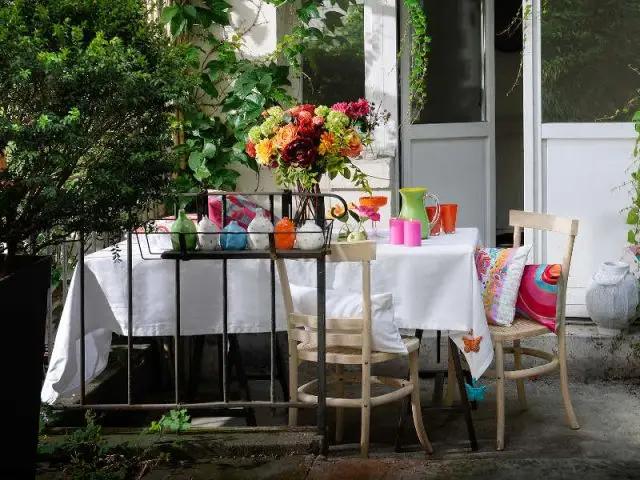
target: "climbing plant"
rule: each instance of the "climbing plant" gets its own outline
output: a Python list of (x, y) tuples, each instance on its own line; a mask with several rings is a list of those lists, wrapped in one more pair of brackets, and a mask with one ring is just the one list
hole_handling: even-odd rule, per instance
[(427, 27), (427, 18), (424, 10), (419, 0), (403, 0), (406, 6), (408, 11), (411, 30), (411, 65), (409, 73), (409, 100), (411, 107), (411, 120), (413, 121), (418, 118), (427, 100), (427, 91), (426, 87), (428, 68), (428, 56), (430, 52), (430, 48), (431, 38), (428, 34)]

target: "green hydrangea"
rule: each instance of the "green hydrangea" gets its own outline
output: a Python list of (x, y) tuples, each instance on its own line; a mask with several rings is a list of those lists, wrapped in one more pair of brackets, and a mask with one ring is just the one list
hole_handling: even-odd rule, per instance
[(278, 120), (272, 117), (268, 117), (262, 124), (260, 127), (261, 132), (263, 136), (268, 136), (272, 134), (274, 130), (274, 128), (279, 124)]
[(326, 121), (325, 125), (329, 131), (338, 131), (345, 128), (349, 125), (349, 119), (347, 115), (341, 112), (332, 110), (328, 112), (326, 117)]
[(275, 118), (278, 122), (282, 121), (284, 113), (284, 110), (279, 106), (273, 106), (267, 110), (268, 115), (273, 118)]
[(248, 135), (249, 140), (253, 143), (256, 144), (260, 141), (262, 136), (261, 127), (259, 126), (254, 126), (249, 130)]
[(325, 117), (329, 114), (330, 110), (327, 106), (322, 105), (315, 108), (314, 113), (317, 116)]

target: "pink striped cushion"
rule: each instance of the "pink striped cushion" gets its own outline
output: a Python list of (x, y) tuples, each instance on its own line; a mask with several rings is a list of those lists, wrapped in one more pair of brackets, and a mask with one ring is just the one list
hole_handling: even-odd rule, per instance
[(558, 283), (562, 266), (558, 264), (544, 265), (526, 265), (522, 276), (516, 304), (516, 311), (518, 315), (537, 322), (555, 332), (556, 306), (557, 301)]
[[(227, 195), (226, 198), (226, 224), (233, 220), (237, 221), (246, 231), (249, 224), (255, 216), (257, 208), (263, 208), (256, 203), (250, 200), (246, 196), (240, 195)], [(222, 195), (208, 197), (208, 203), (209, 219), (216, 224), (218, 228), (222, 228)], [(265, 217), (270, 218), (270, 212), (265, 209)]]

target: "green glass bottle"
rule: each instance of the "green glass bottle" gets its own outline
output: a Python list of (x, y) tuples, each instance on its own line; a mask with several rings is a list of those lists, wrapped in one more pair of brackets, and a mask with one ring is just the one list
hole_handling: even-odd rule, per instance
[(178, 216), (172, 225), (171, 230), (171, 235), (172, 245), (174, 250), (180, 250), (180, 245), (179, 234), (183, 232), (185, 239), (186, 247), (188, 251), (193, 251), (196, 249), (197, 241), (197, 229), (195, 224), (187, 215), (184, 209), (180, 209)]

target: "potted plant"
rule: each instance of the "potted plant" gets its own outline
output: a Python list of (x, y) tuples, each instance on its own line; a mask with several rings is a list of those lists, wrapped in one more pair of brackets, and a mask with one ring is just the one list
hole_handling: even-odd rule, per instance
[(1, 399), (13, 439), (3, 451), (10, 458), (22, 458), (5, 464), (20, 466), (19, 478), (33, 475), (38, 429), (39, 399), (43, 370), (44, 331), (51, 274), (51, 259), (41, 255), (45, 248), (77, 232), (121, 232), (139, 225), (146, 211), (159, 200), (168, 187), (174, 162), (171, 126), (173, 106), (189, 92), (185, 46), (170, 46), (161, 27), (149, 22), (143, 1), (125, 0), (115, 8), (110, 0), (44, 0), (37, 2), (3, 2), (0, 7), (0, 203), (0, 303), (2, 310), (4, 346), (0, 351), (3, 381), (14, 392)]

